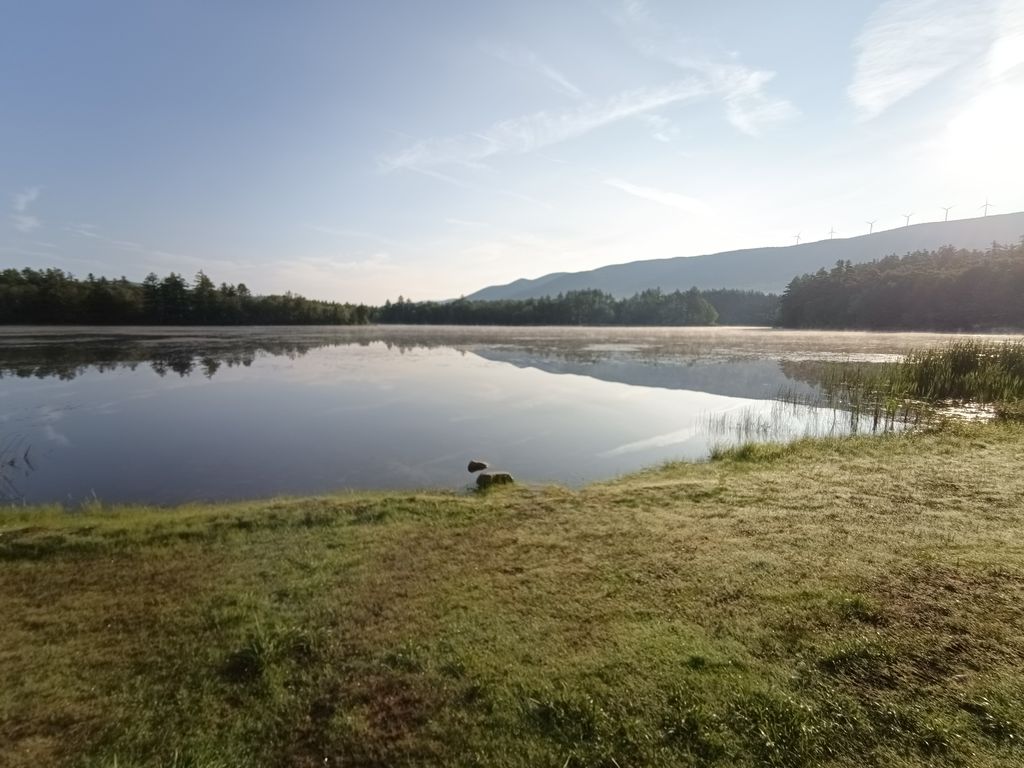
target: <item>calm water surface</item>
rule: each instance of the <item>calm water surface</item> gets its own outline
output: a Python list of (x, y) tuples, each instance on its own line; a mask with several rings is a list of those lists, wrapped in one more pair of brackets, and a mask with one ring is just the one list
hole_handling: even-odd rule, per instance
[(0, 499), (16, 503), (104, 501), (162, 503), (374, 488), (466, 487), (472, 479), (464, 467), (470, 458), (482, 458), (527, 482), (575, 484), (612, 477), (666, 460), (704, 458), (713, 445), (739, 441), (754, 423), (774, 440), (849, 429), (832, 411), (776, 403), (779, 392), (814, 395), (816, 365), (825, 360), (887, 360), (911, 347), (945, 343), (943, 335), (789, 332), (758, 329), (688, 329), (308, 328), (185, 329), (33, 328), (0, 329)]

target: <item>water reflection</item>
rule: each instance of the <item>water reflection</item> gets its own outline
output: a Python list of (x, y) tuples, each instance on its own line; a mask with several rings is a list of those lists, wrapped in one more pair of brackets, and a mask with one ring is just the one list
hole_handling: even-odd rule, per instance
[(205, 340), (199, 340), (199, 347), (193, 341), (161, 340), (152, 342), (130, 339), (125, 341), (87, 340), (32, 345), (0, 346), (0, 378), (7, 377), (71, 380), (90, 370), (102, 373), (124, 369), (133, 371), (140, 365), (147, 365), (161, 377), (171, 373), (184, 377), (196, 373), (211, 379), (223, 367), (250, 367), (259, 355), (282, 356), (291, 359), (304, 355), (311, 349), (324, 346), (323, 342), (282, 342), (237, 340), (230, 345), (205, 347)]
[(786, 334), (738, 329), (623, 329), (249, 328), (241, 329), (0, 329), (0, 497), (30, 502), (135, 501), (154, 503), (312, 493), (348, 488), (466, 487), (465, 460), (478, 455), (528, 481), (576, 484), (609, 477), (668, 459), (705, 457), (713, 445), (735, 441), (746, 424), (756, 431), (771, 421), (773, 440), (843, 428), (817, 409), (794, 404), (779, 418), (778, 392), (813, 394), (820, 381), (820, 361), (855, 352), (859, 359), (881, 359), (900, 350), (893, 336)]
[(474, 351), (484, 359), (507, 363), (523, 368), (533, 368), (553, 374), (568, 374), (588, 376), (599, 380), (645, 387), (698, 391), (732, 397), (759, 399), (773, 399), (783, 392), (789, 392), (810, 398), (817, 393), (815, 380), (790, 375), (781, 361), (768, 359), (707, 360), (688, 358), (644, 359), (630, 353), (617, 350), (603, 350), (584, 359), (563, 355), (551, 350), (544, 354), (509, 348), (481, 348)]
[(99, 367), (144, 362), (155, 353), (177, 359), (207, 354), (220, 361), (231, 359), (243, 365), (263, 353), (295, 356), (324, 345), (383, 343), (400, 351), (421, 347), (448, 346), (459, 349), (516, 347), (530, 354), (556, 353), (565, 358), (581, 362), (594, 361), (611, 352), (648, 361), (682, 358), (709, 360), (724, 359), (795, 359), (849, 356), (882, 358), (903, 352), (909, 347), (943, 343), (951, 337), (939, 334), (834, 333), (732, 328), (711, 329), (699, 328), (512, 328), (365, 326), (348, 328), (287, 327), (259, 328), (138, 328), (126, 329), (0, 328), (0, 369), (8, 371), (40, 368), (43, 375), (73, 373), (81, 366)]
[[(756, 348), (740, 343), (731, 328), (724, 332), (733, 336), (717, 340), (732, 343), (713, 345), (702, 334), (684, 334), (668, 341), (645, 329), (635, 343), (594, 343), (594, 331), (570, 329), (548, 337), (513, 329), (496, 340), (492, 329), (443, 329), (427, 334), (421, 328), (397, 328), (321, 330), (293, 329), (195, 329), (177, 333), (155, 329), (83, 333), (72, 330), (0, 335), (0, 377), (72, 380), (86, 372), (135, 371), (139, 365), (148, 365), (157, 375), (202, 376), (210, 380), (223, 368), (249, 368), (260, 357), (281, 357), (294, 361), (314, 350), (351, 345), (365, 347), (377, 343), (401, 354), (417, 349), (451, 348), (497, 362), (559, 374), (572, 374), (637, 386), (700, 391), (736, 397), (773, 398), (781, 391), (811, 396), (820, 384), (824, 361), (777, 359), (771, 346)], [(613, 333), (621, 329), (601, 329)]]
[[(787, 367), (776, 360), (746, 359), (715, 361), (688, 359), (643, 359), (630, 350), (609, 349), (595, 350), (526, 349), (471, 345), (461, 350), (491, 361), (558, 374), (572, 374), (637, 386), (700, 391), (736, 397), (771, 398), (785, 390), (811, 395), (814, 389), (814, 379), (801, 374), (791, 375)], [(197, 348), (179, 343), (141, 344), (82, 343), (65, 346), (45, 345), (14, 350), (0, 348), (0, 377), (72, 380), (88, 371), (102, 373), (120, 370), (134, 371), (141, 365), (146, 365), (161, 378), (171, 374), (183, 377), (199, 375), (211, 380), (222, 368), (250, 368), (259, 357), (281, 357), (294, 361), (317, 349), (355, 344), (364, 347), (377, 342), (401, 354), (414, 349), (438, 349), (450, 345), (424, 342), (398, 343), (391, 340), (362, 339), (354, 342), (326, 341), (284, 342), (241, 342), (228, 348)]]

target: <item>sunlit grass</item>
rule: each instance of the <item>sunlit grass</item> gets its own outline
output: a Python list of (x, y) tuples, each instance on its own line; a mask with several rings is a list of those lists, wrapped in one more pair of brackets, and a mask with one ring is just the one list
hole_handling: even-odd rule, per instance
[(1015, 766), (1024, 762), (1024, 695), (1018, 670), (1024, 654), (1024, 477), (1019, 471), (1024, 425), (952, 424), (936, 431), (739, 446), (703, 464), (678, 463), (577, 491), (515, 487), (486, 494), (401, 493), (359, 494), (174, 508), (7, 509), (0, 514), (0, 762), (5, 766), (381, 766), (385, 765), (726, 766)]

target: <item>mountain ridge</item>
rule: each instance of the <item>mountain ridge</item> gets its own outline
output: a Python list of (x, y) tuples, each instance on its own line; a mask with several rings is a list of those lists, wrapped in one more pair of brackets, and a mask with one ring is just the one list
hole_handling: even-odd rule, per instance
[(648, 288), (660, 288), (664, 291), (719, 288), (780, 292), (796, 276), (832, 266), (839, 260), (863, 263), (894, 254), (901, 255), (918, 250), (931, 250), (947, 245), (969, 249), (986, 248), (993, 242), (1015, 242), (1024, 235), (1024, 211), (943, 222), (926, 222), (849, 238), (839, 238), (792, 245), (742, 249), (708, 254), (633, 261), (577, 272), (554, 272), (535, 278), (520, 278), (509, 283), (484, 287), (465, 298), (472, 300), (526, 299), (552, 296), (572, 290), (597, 289), (610, 293), (617, 298), (626, 298)]

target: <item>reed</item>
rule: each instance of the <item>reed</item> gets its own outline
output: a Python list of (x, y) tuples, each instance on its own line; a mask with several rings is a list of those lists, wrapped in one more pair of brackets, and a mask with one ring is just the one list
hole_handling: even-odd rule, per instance
[(849, 411), (852, 419), (868, 415), (874, 427), (885, 428), (899, 423), (917, 424), (934, 416), (950, 412), (953, 407), (991, 407), (997, 411), (1010, 410), (1024, 399), (1024, 341), (1008, 341), (994, 342), (971, 339), (954, 342), (944, 347), (910, 351), (901, 361), (882, 363), (835, 363), (826, 367), (821, 383), (824, 401), (829, 405)]
[(982, 403), (1003, 403), (1024, 399), (1024, 341), (989, 342), (973, 339), (955, 342), (943, 348), (910, 352), (899, 365), (899, 376), (912, 396), (931, 401), (948, 401)]

